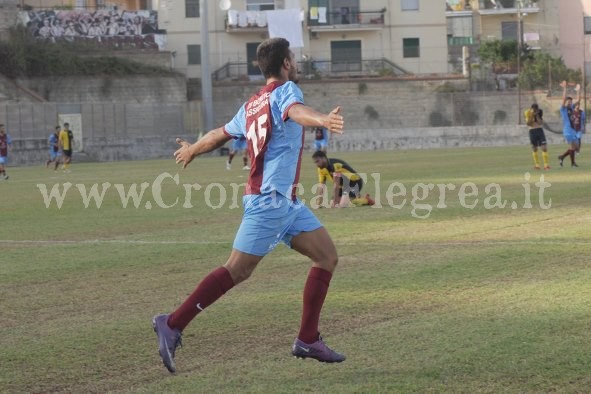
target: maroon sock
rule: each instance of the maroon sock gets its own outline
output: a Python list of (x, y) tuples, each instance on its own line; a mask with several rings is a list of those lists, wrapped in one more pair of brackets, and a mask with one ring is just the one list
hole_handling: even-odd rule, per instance
[(332, 275), (330, 272), (313, 266), (310, 271), (305, 285), (303, 297), (303, 310), (300, 331), (297, 338), (308, 344), (316, 342), (319, 334), (318, 327), (320, 314), (329, 286)]
[(204, 309), (215, 302), (219, 298), (234, 286), (233, 280), (228, 270), (224, 267), (219, 267), (204, 278), (193, 292), (178, 309), (169, 316), (168, 323), (169, 327), (183, 331), (184, 329), (194, 317)]
[(570, 157), (571, 163), (572, 164), (574, 164), (575, 160), (575, 151), (571, 149), (571, 150), (568, 151)]

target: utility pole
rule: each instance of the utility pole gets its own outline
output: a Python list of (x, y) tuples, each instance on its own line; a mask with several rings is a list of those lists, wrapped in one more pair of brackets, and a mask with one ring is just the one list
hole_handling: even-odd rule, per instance
[(583, 105), (583, 109), (586, 115), (587, 111), (586, 88), (587, 83), (586, 68), (586, 53), (587, 49), (586, 44), (586, 28), (585, 21), (586, 17), (583, 13), (583, 33), (582, 40), (583, 54), (582, 77), (582, 83)]
[(522, 30), (521, 23), (522, 19), (521, 10), (521, 3), (518, 1), (517, 18), (518, 23), (517, 28), (518, 35), (517, 46), (517, 76), (518, 98), (518, 125), (521, 125), (521, 85), (519, 79), (521, 68), (521, 57), (522, 35)]
[(203, 118), (202, 125), (204, 129), (203, 131), (207, 132), (213, 129), (213, 111), (212, 84), (210, 68), (209, 30), (208, 27), (208, 0), (199, 1), (200, 10), (201, 46), (201, 80), (202, 90)]

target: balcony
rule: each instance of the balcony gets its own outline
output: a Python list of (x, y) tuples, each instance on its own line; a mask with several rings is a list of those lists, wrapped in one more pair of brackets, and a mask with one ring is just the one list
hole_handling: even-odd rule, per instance
[(540, 9), (536, 1), (528, 0), (486, 0), (480, 1), (480, 5), (478, 10), (479, 14), (484, 16), (489, 15), (495, 15), (516, 14), (520, 11), (524, 13), (538, 13)]
[(256, 32), (267, 32), (267, 24), (266, 11), (246, 11), (228, 10), (225, 21), (226, 32), (231, 33)]
[[(351, 78), (392, 77), (398, 77), (411, 74), (396, 64), (384, 58), (378, 59), (362, 59), (346, 61), (322, 60), (311, 60), (302, 62), (298, 62), (298, 72), (301, 79), (328, 79)], [(247, 81), (252, 80), (252, 75), (248, 75), (248, 64), (244, 62), (229, 62), (212, 73), (212, 80), (216, 82), (231, 81)]]
[(446, 16), (449, 17), (472, 16), (472, 7), (469, 1), (459, 0), (452, 1), (450, 0), (446, 0)]
[(329, 11), (323, 7), (310, 7), (308, 14), (308, 27), (311, 32), (342, 31), (381, 30), (384, 26), (386, 8), (379, 11), (353, 11), (346, 7), (342, 7), (336, 11)]

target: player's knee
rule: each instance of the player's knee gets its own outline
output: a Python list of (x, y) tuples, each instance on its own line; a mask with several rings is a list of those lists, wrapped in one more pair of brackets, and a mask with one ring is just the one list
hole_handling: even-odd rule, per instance
[(237, 264), (232, 262), (228, 262), (224, 265), (230, 274), (235, 284), (241, 283), (249, 278), (252, 274), (256, 265), (244, 264)]
[(321, 267), (326, 270), (330, 272), (332, 272), (336, 269), (338, 262), (338, 256), (335, 251), (335, 253), (331, 253), (326, 255), (322, 260), (323, 261), (318, 262)]

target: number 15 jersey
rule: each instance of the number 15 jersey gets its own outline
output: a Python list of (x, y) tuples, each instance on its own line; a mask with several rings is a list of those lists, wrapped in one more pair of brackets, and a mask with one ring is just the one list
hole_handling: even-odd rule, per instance
[(304, 104), (303, 94), (300, 88), (292, 81), (282, 82), (277, 81), (268, 84), (246, 102), (231, 121), (224, 126), (224, 133), (235, 139), (246, 137), (251, 166), (248, 182), (244, 194), (268, 194), (274, 191), (295, 200), (295, 191), (294, 187), (299, 181), (300, 170), (304, 138), (305, 134), (303, 127), (288, 117), (288, 111), (294, 104)]

